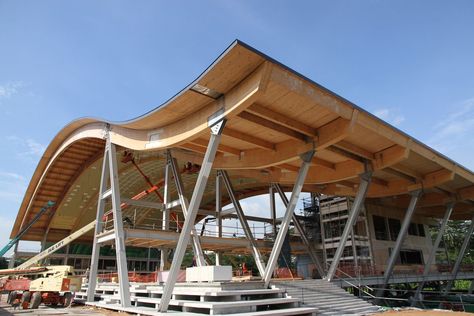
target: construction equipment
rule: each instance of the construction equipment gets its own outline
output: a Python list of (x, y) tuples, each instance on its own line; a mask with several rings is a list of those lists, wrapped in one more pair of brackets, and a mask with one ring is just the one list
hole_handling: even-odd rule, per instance
[(71, 304), (73, 297), (73, 293), (81, 290), (81, 278), (74, 275), (74, 269), (70, 266), (49, 266), (47, 267), (39, 267), (21, 271), (9, 269), (5, 270), (0, 270), (0, 275), (9, 275), (0, 279), (0, 291), (8, 291), (8, 296), (7, 303), (14, 305), (21, 305), (23, 309), (37, 309), (41, 303), (54, 306), (59, 305), (66, 307)]
[(21, 231), (0, 250), (0, 257), (3, 257), (5, 254), (7, 252), (13, 247), (35, 222), (45, 213), (55, 205), (55, 202), (49, 201), (48, 201), (44, 207), (40, 209), (40, 210), (34, 217), (25, 227), (21, 229)]
[(81, 228), (75, 232), (53, 245), (23, 263), (14, 269), (17, 270), (21, 270), (30, 268), (56, 251), (65, 246), (86, 233), (90, 231), (95, 228), (96, 221), (94, 221)]

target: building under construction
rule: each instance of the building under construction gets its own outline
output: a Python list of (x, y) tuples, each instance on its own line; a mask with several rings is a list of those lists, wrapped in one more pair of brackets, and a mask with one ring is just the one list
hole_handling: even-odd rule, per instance
[[(88, 284), (76, 297), (91, 305), (149, 315), (170, 311), (189, 314), (291, 315), (368, 313), (378, 308), (342, 289), (347, 289), (376, 303), (393, 294), (399, 284), (415, 284), (409, 299), (415, 304), (422, 301), (425, 286), (435, 284), (448, 294), (457, 279), (474, 280), (474, 271), (462, 263), (474, 229), (474, 176), (472, 172), (343, 98), (243, 43), (236, 40), (196, 80), (165, 103), (146, 114), (130, 121), (118, 123), (89, 118), (76, 120), (63, 128), (49, 144), (29, 184), (11, 233), (11, 238), (41, 242), (44, 253), (32, 261), (48, 260), (52, 264), (70, 264), (87, 274)], [(436, 258), (448, 220), (472, 220), (456, 257), (449, 265), (436, 263)], [(252, 282), (232, 282), (232, 269), (222, 265), (222, 255), (243, 254), (252, 256), (254, 265)], [(268, 205), (262, 208), (260, 216), (250, 216), (239, 202), (243, 199), (268, 193)], [(227, 219), (238, 221), (239, 229), (232, 232), (224, 228)], [(296, 206), (302, 192), (312, 193), (299, 211)], [(135, 275), (154, 272), (154, 279), (144, 282)], [(192, 256), (193, 266), (184, 272), (183, 258)], [(282, 216), (277, 216), (276, 206), (278, 200), (286, 206)], [(437, 225), (439, 229), (435, 241), (427, 228)], [(259, 223), (266, 231), (257, 233), (251, 223)], [(16, 258), (33, 256), (15, 251)], [(116, 273), (110, 280), (103, 278), (104, 273)], [(289, 275), (294, 281), (278, 279)], [(47, 202), (54, 202), (54, 206), (44, 208)]]

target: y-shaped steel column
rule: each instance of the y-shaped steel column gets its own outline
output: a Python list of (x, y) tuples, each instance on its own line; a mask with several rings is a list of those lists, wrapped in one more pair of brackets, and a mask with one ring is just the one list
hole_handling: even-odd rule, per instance
[(164, 288), (159, 307), (159, 312), (166, 312), (168, 308), (171, 297), (178, 275), (180, 268), (186, 249), (191, 237), (191, 232), (194, 227), (197, 214), (212, 167), (213, 163), (221, 137), (221, 134), (225, 124), (225, 119), (222, 119), (211, 125), (211, 134), (209, 142), (200, 171), (197, 180), (187, 211), (183, 227), (179, 237), (168, 278)]
[(234, 190), (228, 175), (226, 171), (220, 170), (219, 169), (218, 174), (222, 179), (225, 186), (228, 192), (230, 198), (233, 204), (245, 234), (245, 235), (251, 246), (253, 256), (256, 264), (259, 271), (260, 276), (264, 276), (265, 269), (265, 265), (253, 235), (244, 214), (239, 201), (235, 195)]
[(272, 249), (263, 278), (266, 289), (268, 287), (284, 242), (296, 205), (303, 187), (304, 182), (310, 166), (311, 161), (314, 155), (314, 151), (310, 151), (301, 155), (302, 164), (295, 182), (292, 193), (277, 235), (275, 239), (274, 247)]
[(419, 199), (422, 193), (422, 190), (417, 190), (410, 193), (411, 197), (410, 202), (400, 229), (398, 236), (387, 263), (387, 266), (384, 273), (384, 277), (382, 287), (377, 292), (377, 296), (379, 297), (383, 296), (385, 289), (391, 276), (402, 246), (404, 240), (406, 236), (411, 220), (416, 208)]
[(445, 229), (454, 207), (454, 203), (449, 203), (447, 206), (446, 211), (442, 220), (441, 225), (438, 231), (438, 233), (428, 259), (424, 266), (423, 277), (422, 281), (419, 284), (416, 292), (414, 297), (415, 299), (412, 305), (416, 304), (420, 297), (421, 292), (425, 283), (425, 279), (430, 272), (431, 266), (434, 262), (439, 245), (443, 237)]
[(357, 194), (353, 203), (345, 226), (339, 242), (338, 248), (337, 248), (330, 267), (326, 276), (326, 281), (331, 281), (334, 276), (338, 266), (341, 258), (348, 238), (351, 231), (359, 216), (360, 210), (362, 206), (366, 196), (371, 179), (372, 173), (371, 171), (367, 171), (360, 175), (360, 183)]
[[(189, 204), (187, 199), (185, 196), (184, 186), (182, 180), (181, 175), (178, 171), (177, 162), (172, 156), (170, 151), (168, 149), (167, 154), (167, 159), (172, 171), (175, 182), (176, 187), (180, 202), (184, 217), (187, 218), (189, 211)], [(191, 230), (193, 252), (198, 266), (205, 266), (206, 264), (202, 248), (200, 242), (198, 234), (197, 235), (194, 225)]]
[[(114, 228), (116, 254), (119, 283), (119, 289), (121, 304), (122, 307), (131, 307), (128, 273), (123, 225), (121, 207), (119, 182), (117, 166), (115, 145), (111, 143), (109, 134), (107, 134), (99, 196), (96, 224), (91, 262), (91, 268), (89, 276), (89, 284), (87, 294), (87, 301), (92, 302), (94, 301), (100, 246), (97, 240), (97, 236), (102, 230), (102, 223), (106, 198), (111, 198), (112, 204)], [(110, 180), (110, 189), (107, 190), (107, 181)]]
[(450, 291), (456, 278), (466, 251), (470, 243), (470, 238), (471, 240), (474, 230), (474, 215), (471, 220), (471, 223), (467, 232), (456, 261), (451, 272), (451, 276), (449, 281), (448, 282), (444, 291), (446, 293)]
[[(309, 256), (315, 265), (321, 278), (324, 274), (324, 270), (316, 254), (316, 250), (314, 248), (312, 244), (308, 239), (304, 230), (295, 213), (293, 211), (292, 221), (301, 238), (303, 242), (307, 248)], [(274, 187), (280, 196), (285, 206), (288, 208), (289, 202), (280, 185), (275, 183)]]

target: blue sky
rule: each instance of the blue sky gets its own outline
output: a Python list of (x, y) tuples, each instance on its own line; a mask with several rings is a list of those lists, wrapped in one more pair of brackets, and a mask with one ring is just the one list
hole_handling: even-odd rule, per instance
[(121, 121), (141, 115), (165, 101), (194, 79), (236, 38), (240, 39), (382, 118), (469, 168), (474, 168), (474, 2), (470, 1), (170, 1), (0, 1), (0, 145), (0, 244), (6, 241), (27, 184), (45, 147), (64, 125), (77, 117), (92, 116)]

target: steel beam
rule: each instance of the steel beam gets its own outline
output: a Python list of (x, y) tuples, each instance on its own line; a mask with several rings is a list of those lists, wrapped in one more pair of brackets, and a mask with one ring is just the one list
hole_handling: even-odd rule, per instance
[[(163, 198), (164, 200), (162, 212), (162, 230), (167, 231), (169, 230), (170, 215), (170, 211), (168, 205), (170, 198), (170, 165), (168, 162), (168, 156), (167, 161), (165, 166), (164, 183), (164, 191)], [(164, 248), (160, 248), (160, 271), (164, 271), (167, 267), (168, 257), (169, 259), (168, 249)]]
[(446, 211), (442, 220), (441, 225), (438, 231), (438, 233), (433, 246), (429, 255), (429, 257), (424, 267), (423, 274), (423, 281), (420, 282), (418, 286), (414, 297), (415, 299), (412, 305), (416, 304), (420, 297), (421, 292), (425, 283), (424, 279), (430, 272), (431, 266), (435, 261), (436, 254), (448, 223), (450, 217), (454, 207), (454, 203), (449, 203), (446, 208)]
[(471, 223), (469, 227), (462, 245), (458, 254), (457, 259), (455, 263), (451, 272), (451, 276), (444, 290), (444, 294), (450, 291), (456, 278), (466, 251), (470, 243), (470, 238), (471, 240), (474, 230), (474, 215), (471, 220)]
[(376, 296), (381, 297), (384, 295), (385, 289), (388, 283), (391, 276), (401, 249), (404, 240), (407, 234), (408, 229), (417, 204), (422, 193), (422, 190), (417, 190), (410, 193), (411, 194), (411, 198), (404, 218), (398, 235), (393, 249), (392, 250), (385, 269), (383, 281), (381, 289), (378, 290)]
[(272, 224), (272, 228), (273, 240), (276, 238), (277, 232), (276, 211), (275, 194), (273, 185), (271, 184), (269, 188), (269, 198), (271, 214)]
[(14, 266), (18, 251), (19, 241), (19, 239), (15, 244), (13, 252), (9, 262), (8, 267), (9, 269), (13, 269), (15, 266)]
[[(182, 181), (181, 174), (178, 170), (177, 162), (175, 158), (173, 158), (170, 151), (168, 149), (167, 154), (167, 162), (170, 166), (174, 179), (182, 210), (185, 218), (188, 216), (189, 211), (189, 203), (185, 195), (184, 186)], [(198, 235), (193, 225), (191, 231), (193, 252), (198, 266), (205, 266), (206, 263), (203, 251), (200, 243)]]
[(294, 211), (304, 184), (305, 179), (315, 152), (313, 151), (309, 151), (300, 156), (302, 163), (298, 173), (288, 205), (287, 205), (285, 213), (275, 240), (275, 244), (270, 254), (264, 276), (264, 285), (266, 289), (268, 287), (279, 257), (291, 220), (294, 215)]
[[(216, 185), (215, 189), (216, 193), (216, 223), (217, 237), (222, 238), (222, 218), (221, 214), (222, 210), (222, 192), (221, 188), (222, 182), (221, 176), (217, 175), (216, 178)], [(218, 250), (215, 253), (215, 263), (217, 266), (221, 265), (221, 254)]]
[(220, 170), (219, 169), (218, 174), (221, 177), (229, 195), (229, 197), (237, 213), (240, 222), (244, 231), (245, 235), (251, 246), (252, 253), (260, 275), (263, 278), (265, 270), (265, 265), (260, 252), (258, 248), (253, 235), (246, 219), (240, 203), (236, 196), (234, 192), (235, 192), (229, 177), (226, 171)]
[(105, 201), (102, 197), (103, 193), (107, 190), (107, 183), (109, 178), (109, 165), (108, 152), (110, 147), (110, 143), (107, 135), (107, 140), (104, 152), (101, 177), (100, 188), (98, 200), (97, 210), (96, 217), (96, 223), (94, 233), (94, 240), (92, 252), (91, 257), (91, 264), (88, 279), (87, 302), (94, 302), (95, 296), (96, 283), (97, 281), (98, 265), (100, 249), (101, 245), (98, 241), (98, 235), (102, 232), (103, 226), (103, 217), (104, 213)]
[[(321, 277), (324, 276), (324, 270), (316, 254), (316, 250), (314, 249), (313, 244), (309, 241), (303, 228), (296, 215), (293, 210), (292, 221), (308, 251), (309, 256), (315, 265), (318, 272)], [(288, 208), (289, 202), (280, 185), (275, 183), (274, 187), (280, 196), (285, 206)]]
[(116, 156), (116, 150), (115, 145), (110, 142), (110, 138), (108, 138), (108, 143), (109, 149), (108, 151), (110, 183), (111, 187), (110, 189), (112, 193), (110, 197), (112, 202), (114, 229), (116, 235), (115, 242), (115, 246), (119, 283), (119, 292), (122, 307), (131, 307), (130, 294), (130, 287), (129, 283), (127, 263), (125, 242), (120, 196), (119, 180)]
[(171, 297), (178, 275), (186, 249), (191, 237), (191, 232), (194, 226), (197, 214), (213, 164), (219, 143), (221, 138), (221, 134), (225, 124), (225, 119), (221, 118), (220, 120), (209, 123), (211, 130), (211, 134), (208, 146), (204, 158), (190, 202), (187, 208), (187, 213), (174, 255), (167, 281), (164, 288), (159, 307), (159, 312), (166, 312), (168, 308)]
[(366, 195), (371, 181), (372, 173), (371, 171), (367, 171), (360, 175), (360, 183), (357, 194), (352, 205), (348, 218), (339, 242), (338, 248), (337, 248), (328, 272), (326, 276), (326, 280), (330, 282), (333, 278), (337, 269), (345, 247), (348, 238), (351, 231), (359, 216), (360, 210), (365, 200)]

